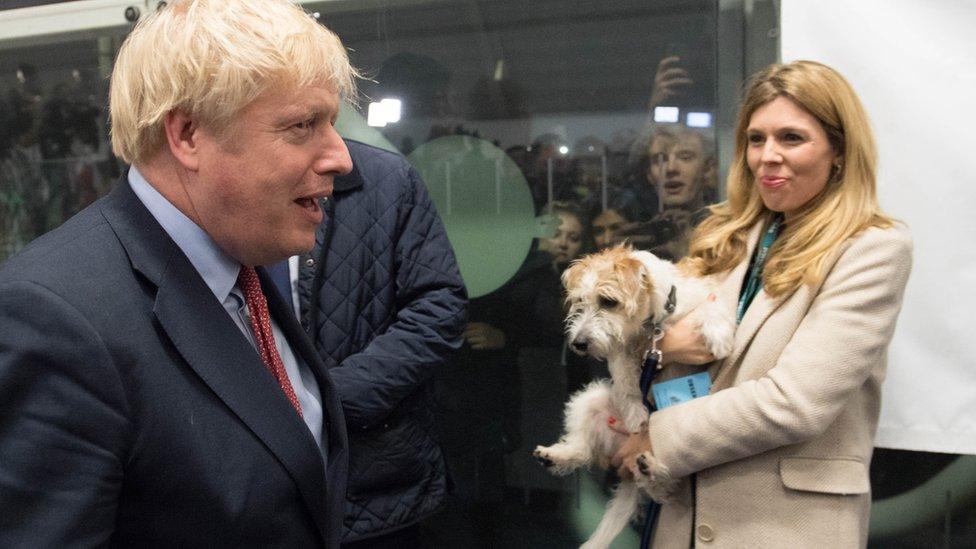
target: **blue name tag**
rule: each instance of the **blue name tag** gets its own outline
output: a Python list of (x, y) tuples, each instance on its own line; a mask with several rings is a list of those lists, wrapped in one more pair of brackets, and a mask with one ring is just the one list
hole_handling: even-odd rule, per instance
[(667, 407), (694, 399), (708, 394), (711, 386), (711, 381), (707, 371), (692, 375), (681, 377), (652, 385), (653, 396), (658, 409), (663, 409)]

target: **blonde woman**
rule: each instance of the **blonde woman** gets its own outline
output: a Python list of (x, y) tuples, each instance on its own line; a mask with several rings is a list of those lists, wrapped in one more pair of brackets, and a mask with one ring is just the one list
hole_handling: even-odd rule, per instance
[[(671, 487), (654, 532), (653, 547), (864, 547), (867, 540), (870, 499), (869, 468), (886, 364), (886, 356), (911, 265), (912, 243), (904, 228), (883, 213), (876, 200), (876, 152), (867, 117), (852, 87), (834, 70), (816, 62), (802, 61), (771, 67), (754, 76), (747, 89), (737, 125), (735, 159), (727, 182), (728, 200), (711, 208), (711, 214), (696, 231), (684, 267), (700, 275), (713, 275), (721, 281), (716, 297), (737, 313), (739, 323), (731, 356), (708, 366), (712, 386), (707, 395), (660, 410), (651, 416), (648, 432), (632, 436), (617, 457), (623, 474), (639, 474), (635, 458), (644, 452), (652, 483)], [(679, 323), (662, 341), (665, 363), (705, 364), (712, 360), (689, 323)], [(689, 369), (674, 364), (667, 367), (663, 378), (684, 376)]]

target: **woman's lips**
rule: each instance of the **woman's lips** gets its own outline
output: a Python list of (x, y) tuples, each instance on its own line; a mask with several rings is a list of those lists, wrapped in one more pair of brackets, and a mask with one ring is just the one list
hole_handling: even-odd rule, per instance
[(764, 187), (771, 188), (777, 188), (783, 185), (787, 182), (787, 179), (782, 177), (768, 176), (764, 176), (759, 179), (761, 183)]

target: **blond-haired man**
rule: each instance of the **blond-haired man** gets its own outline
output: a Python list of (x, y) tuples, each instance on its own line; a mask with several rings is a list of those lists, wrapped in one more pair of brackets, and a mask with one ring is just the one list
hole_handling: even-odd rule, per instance
[(339, 546), (348, 447), (340, 404), (319, 358), (261, 269), (252, 268), (311, 250), (322, 215), (319, 200), (331, 194), (334, 177), (351, 171), (349, 152), (333, 126), (341, 100), (353, 93), (356, 75), (338, 38), (286, 0), (183, 0), (139, 22), (120, 50), (110, 86), (113, 151), (131, 166), (110, 194), (27, 248), (0, 268), (0, 539), (0, 546)]

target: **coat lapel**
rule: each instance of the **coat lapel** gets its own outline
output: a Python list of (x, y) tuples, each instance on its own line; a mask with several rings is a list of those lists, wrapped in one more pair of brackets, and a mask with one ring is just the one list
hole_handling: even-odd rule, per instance
[(307, 427), (288, 402), (273, 376), (269, 375), (259, 357), (177, 245), (173, 242), (132, 191), (127, 182), (127, 173), (123, 177), (103, 207), (103, 215), (112, 227), (126, 251), (133, 266), (158, 288), (153, 310), (161, 326), (187, 364), (214, 393), (274, 455), (294, 480), (305, 502), (325, 537), (324, 519), (326, 502), (324, 466), (321, 454)]
[[(773, 312), (786, 300), (786, 295), (774, 298), (769, 295), (761, 288), (748, 308), (736, 330), (730, 355), (720, 363), (713, 385), (713, 391), (730, 386), (737, 370), (740, 359), (759, 329)], [(749, 265), (762, 231), (761, 221), (750, 229), (746, 256), (733, 269), (721, 285), (718, 293), (720, 298), (735, 311), (737, 306), (743, 283), (748, 273)]]

